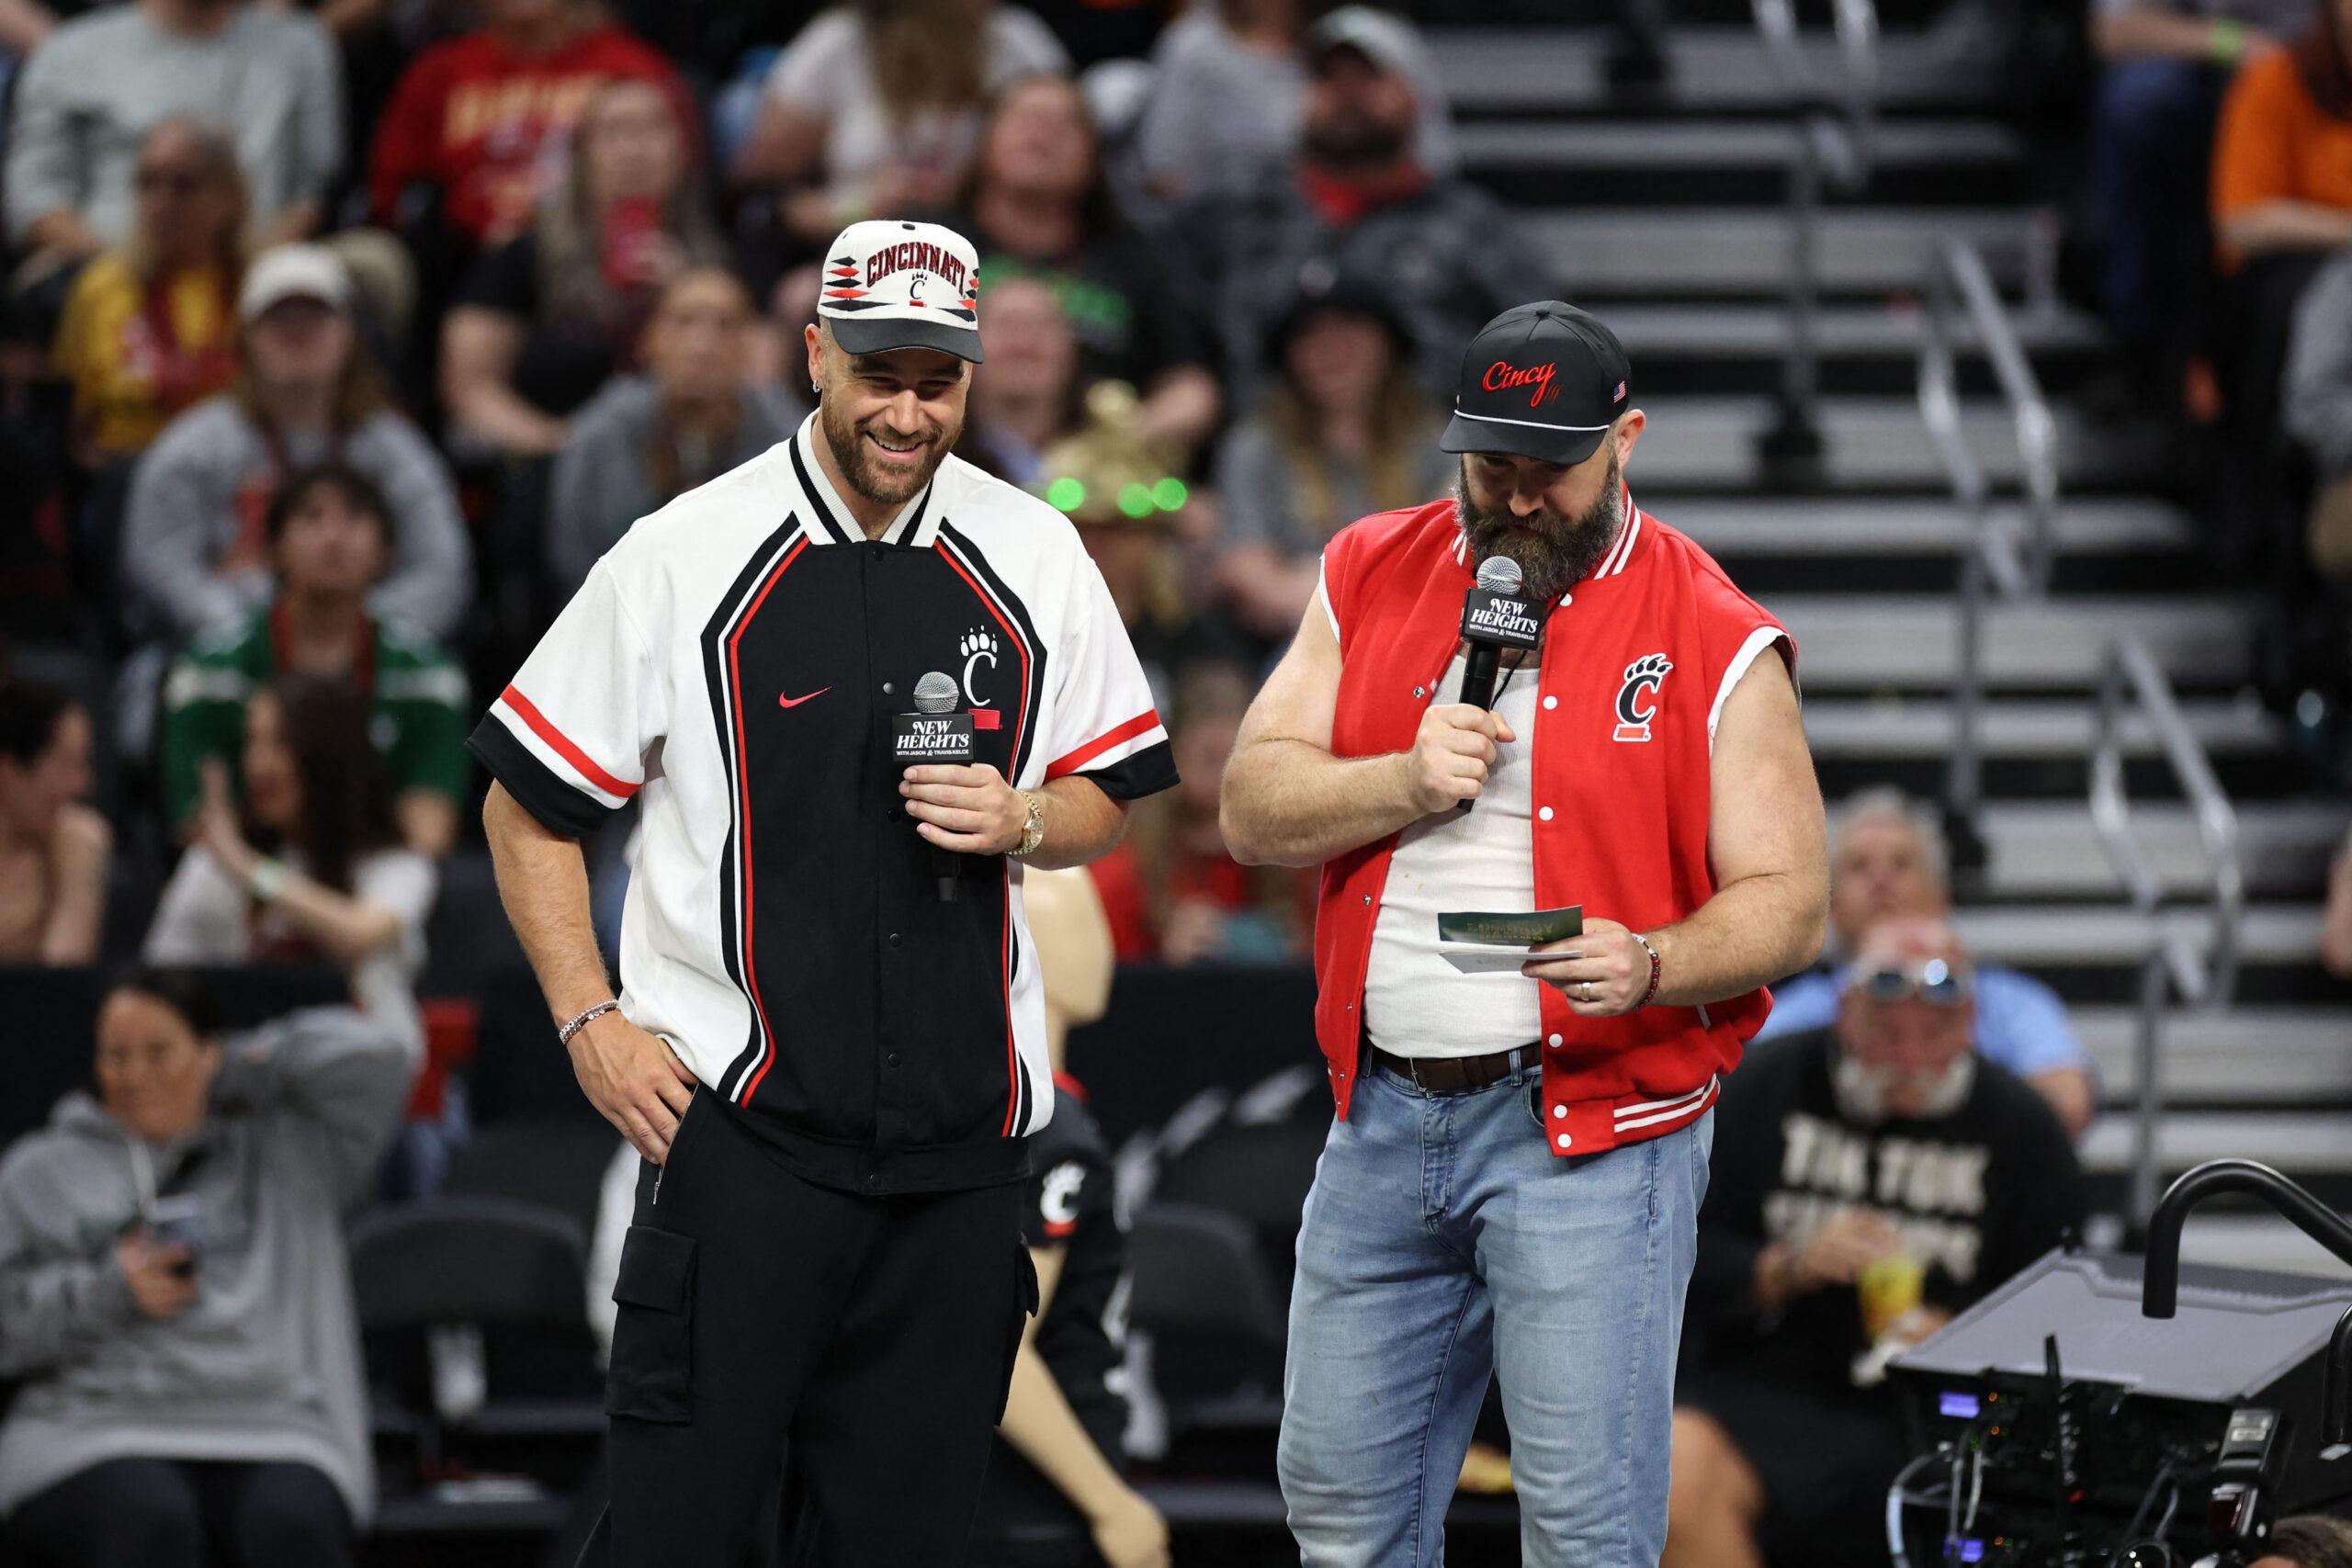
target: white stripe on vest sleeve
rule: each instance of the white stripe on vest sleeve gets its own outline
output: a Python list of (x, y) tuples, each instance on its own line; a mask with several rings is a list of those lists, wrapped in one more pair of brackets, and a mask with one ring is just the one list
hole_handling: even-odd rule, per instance
[(1776, 626), (1759, 626), (1751, 631), (1726, 668), (1712, 704), (1707, 722), (1707, 732), (1711, 754), (1722, 710), (1730, 694), (1761, 652), (1787, 637), (1786, 632)]
[(1327, 557), (1318, 556), (1318, 571), (1316, 595), (1318, 603), (1322, 605), (1332, 633), (1335, 643), (1340, 640), (1340, 631), (1335, 610), (1332, 605), (1328, 585), (1327, 570)]

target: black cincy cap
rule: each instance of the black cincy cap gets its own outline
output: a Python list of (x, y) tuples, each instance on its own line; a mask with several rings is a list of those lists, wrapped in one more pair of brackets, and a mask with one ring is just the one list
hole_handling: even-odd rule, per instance
[(1579, 464), (1593, 454), (1618, 416), (1630, 406), (1630, 364), (1623, 345), (1610, 329), (1588, 312), (1558, 300), (1543, 300), (1513, 308), (1492, 320), (1472, 338), (1463, 356), (1453, 417), (1440, 442), (1449, 453), (1503, 453), (1561, 465)]

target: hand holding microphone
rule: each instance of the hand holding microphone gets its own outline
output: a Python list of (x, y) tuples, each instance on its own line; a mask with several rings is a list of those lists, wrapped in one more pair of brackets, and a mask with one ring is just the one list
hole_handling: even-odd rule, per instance
[(1400, 754), (1412, 803), (1425, 816), (1453, 807), (1467, 808), (1482, 789), (1498, 757), (1497, 745), (1517, 739), (1508, 722), (1487, 709), (1464, 703), (1434, 706), (1423, 714), (1411, 749)]
[(899, 791), (919, 834), (930, 846), (940, 901), (956, 902), (962, 868), (958, 854), (1001, 854), (1021, 843), (1027, 816), (1027, 801), (992, 765), (972, 763), (974, 724), (972, 713), (954, 711), (959, 689), (952, 676), (933, 671), (918, 679), (914, 691), (916, 713), (893, 719), (894, 756), (904, 767)]
[[(1476, 583), (1465, 597), (1461, 630), (1467, 649), (1461, 704), (1425, 713), (1413, 754), (1419, 760), (1432, 744), (1432, 720), (1457, 738), (1433, 741), (1438, 753), (1421, 763), (1416, 798), (1428, 813), (1442, 809), (1449, 801), (1466, 812), (1495, 761), (1494, 741), (1516, 739), (1506, 724), (1491, 712), (1501, 652), (1508, 648), (1530, 654), (1539, 649), (1544, 617), (1521, 595), (1524, 579), (1519, 562), (1498, 554), (1480, 562)], [(1431, 770), (1430, 762), (1442, 761), (1442, 754), (1476, 759), (1475, 773), (1452, 763)], [(1459, 786), (1466, 777), (1471, 785), (1465, 795)], [(1468, 745), (1474, 736), (1481, 745)]]

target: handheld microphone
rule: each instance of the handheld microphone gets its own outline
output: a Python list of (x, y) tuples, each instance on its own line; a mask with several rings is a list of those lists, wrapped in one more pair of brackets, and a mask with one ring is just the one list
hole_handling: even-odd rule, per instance
[[(1540, 645), (1543, 619), (1534, 606), (1522, 598), (1523, 574), (1518, 562), (1498, 554), (1487, 558), (1478, 565), (1476, 584), (1465, 596), (1461, 632), (1467, 648), (1462, 702), (1485, 709), (1492, 705), (1501, 651), (1507, 648), (1532, 653)], [(1458, 808), (1467, 812), (1474, 803), (1464, 799)]]
[[(916, 713), (895, 716), (893, 722), (894, 758), (899, 764), (968, 764), (974, 756), (974, 721), (971, 713), (955, 711), (960, 689), (953, 677), (935, 670), (918, 678), (912, 694)], [(938, 898), (943, 903), (957, 902), (962, 864), (958, 852), (935, 845), (930, 847)]]

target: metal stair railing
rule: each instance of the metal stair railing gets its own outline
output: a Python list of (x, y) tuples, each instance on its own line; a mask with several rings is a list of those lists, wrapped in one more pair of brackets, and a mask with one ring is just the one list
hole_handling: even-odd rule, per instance
[[(1996, 595), (2010, 601), (2046, 592), (2054, 558), (2059, 502), (2055, 421), (2022, 344), (1981, 254), (1967, 242), (1947, 234), (1938, 242), (1925, 295), (1918, 356), (1917, 399), (1922, 418), (1969, 525), (1962, 550), (1956, 632), (1955, 728), (1944, 790), (1945, 816), (1958, 862), (1972, 868), (1981, 863), (1982, 729), (1985, 683), (1984, 626)], [(1993, 511), (1993, 485), (1966, 440), (1958, 382), (1962, 321), (1973, 330), (1974, 346), (1988, 361), (2007, 407), (2022, 473), (2022, 516), (2015, 525)]]
[(1825, 85), (1802, 44), (1792, 0), (1752, 0), (1756, 25), (1769, 56), (1797, 105), (1797, 154), (1790, 172), (1788, 196), (1791, 251), (1787, 299), (1791, 331), (1776, 420), (1761, 439), (1760, 453), (1768, 474), (1789, 485), (1804, 484), (1821, 458), (1822, 440), (1818, 417), (1818, 361), (1819, 255), (1823, 204), (1828, 188), (1850, 195), (1865, 186), (1871, 165), (1879, 85), (1878, 21), (1874, 0), (1831, 0), (1838, 64)]
[[(2129, 1216), (2135, 1228), (2147, 1226), (2155, 1210), (2160, 1164), (2158, 1132), (2164, 1103), (2164, 1032), (2175, 1001), (2209, 1010), (2225, 1007), (2234, 994), (2246, 900), (2235, 813), (2180, 709), (2170, 682), (2143, 640), (2128, 631), (2110, 642), (2103, 664), (2089, 770), (2089, 807), (2095, 829), (2135, 908), (2149, 921), (2151, 934), (2141, 974), (2134, 1042), (2136, 1088)], [(2143, 716), (2191, 807), (2205, 863), (2201, 923), (2165, 920), (2164, 886), (2134, 829), (2125, 770), (2123, 723), (2134, 712)]]

